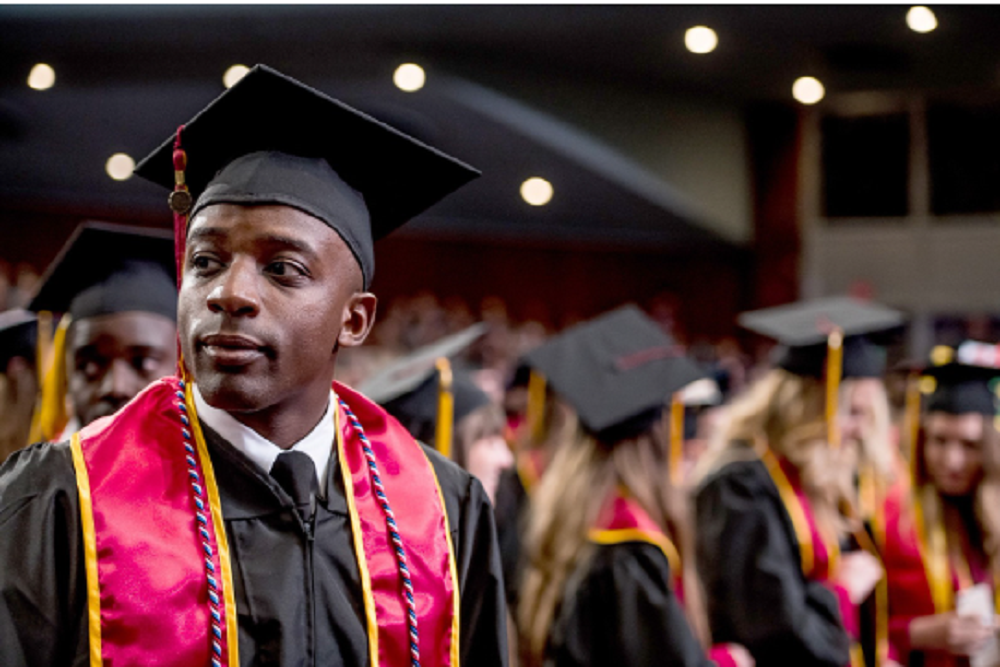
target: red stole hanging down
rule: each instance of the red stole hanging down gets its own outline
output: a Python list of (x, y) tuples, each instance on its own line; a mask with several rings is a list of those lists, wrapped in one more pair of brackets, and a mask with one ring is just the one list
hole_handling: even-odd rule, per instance
[[(680, 604), (684, 604), (683, 570), (680, 555), (674, 544), (635, 499), (629, 496), (625, 489), (618, 489), (602, 509), (595, 524), (589, 531), (588, 536), (590, 541), (600, 545), (606, 545), (633, 542), (648, 543), (660, 548), (667, 559), (672, 577), (671, 587)], [(719, 667), (736, 667), (736, 662), (726, 645), (716, 645), (709, 648), (708, 655)]]
[[(153, 383), (113, 417), (98, 420), (73, 436), (71, 444), (80, 498), (87, 578), (91, 667), (135, 665), (156, 666), (238, 665), (236, 613), (223, 517), (212, 465), (198, 422), (189, 386), (172, 376)], [(419, 621), (422, 664), (458, 667), (458, 590), (454, 558), (442, 494), (429, 461), (413, 438), (376, 404), (337, 383), (333, 390), (347, 403), (365, 429), (408, 556)], [(337, 408), (337, 453), (344, 478), (364, 595), (372, 666), (404, 667), (411, 664), (400, 577), (389, 544), (383, 509), (375, 502), (366, 461), (357, 434)]]
[[(784, 459), (780, 459), (765, 445), (759, 443), (757, 449), (759, 455), (779, 493), (782, 503), (789, 515), (799, 548), (801, 570), (807, 579), (824, 582), (837, 597), (842, 625), (852, 641), (850, 666), (863, 667), (865, 661), (858, 641), (860, 636), (860, 623), (858, 607), (852, 603), (846, 589), (834, 583), (840, 556), (840, 549), (836, 539), (829, 538), (823, 534), (815, 520), (809, 499), (800, 484), (797, 470)], [(876, 657), (877, 664), (883, 664), (890, 649), (882, 627), (876, 629), (877, 638)], [(885, 608), (885, 604), (879, 600), (879, 614)], [(867, 549), (870, 553), (875, 552), (874, 545)]]
[[(885, 502), (885, 531), (884, 562), (887, 573), (889, 592), (889, 629), (893, 658), (905, 665), (909, 658), (909, 625), (914, 618), (942, 613), (955, 609), (955, 592), (973, 583), (993, 583), (996, 607), (1000, 612), (1000, 587), (990, 580), (989, 573), (972, 569), (967, 575), (955, 569), (945, 554), (946, 548), (943, 526), (925, 526), (918, 490), (899, 486), (891, 492)], [(940, 651), (926, 651), (923, 655), (925, 667), (955, 667), (966, 662)]]

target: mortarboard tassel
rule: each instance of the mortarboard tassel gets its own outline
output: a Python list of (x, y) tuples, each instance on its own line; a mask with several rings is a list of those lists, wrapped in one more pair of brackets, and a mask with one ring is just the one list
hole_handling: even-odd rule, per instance
[(546, 377), (538, 371), (532, 369), (529, 374), (528, 391), (528, 400), (526, 418), (532, 441), (537, 444), (541, 440), (544, 430), (544, 415), (546, 399)]
[[(186, 232), (189, 212), (193, 202), (185, 177), (187, 157), (181, 143), (181, 136), (184, 128), (182, 124), (177, 131), (174, 143), (173, 160), (175, 179), (175, 186), (168, 198), (168, 204), (173, 212), (174, 232), (174, 245), (177, 285), (179, 291), (182, 280), (185, 254), (186, 250)], [(177, 346), (178, 376), (185, 381), (189, 380), (184, 361), (180, 341), (180, 332), (178, 332)]]
[(49, 311), (41, 311), (37, 313), (36, 356), (36, 372), (39, 386), (43, 385), (45, 372), (48, 366), (51, 352), (53, 333), (52, 329), (53, 323), (53, 314)]
[(438, 406), (435, 439), (435, 444), (437, 451), (447, 458), (451, 458), (454, 418), (454, 398), (452, 386), (453, 378), (451, 366), (447, 357), (440, 357), (435, 361), (435, 366), (439, 375), (438, 400)]
[(44, 369), (39, 369), (39, 374), (43, 373), (39, 404), (33, 417), (29, 437), (30, 442), (52, 441), (61, 435), (69, 420), (67, 405), (66, 341), (68, 330), (72, 319), (68, 314), (63, 316), (56, 330)]
[(905, 401), (904, 423), (909, 459), (908, 470), (911, 484), (915, 482), (916, 478), (918, 452), (917, 445), (919, 431), (921, 400), (921, 377), (919, 372), (912, 370), (907, 379)]
[(827, 337), (826, 392), (826, 415), (828, 438), (828, 442), (833, 449), (840, 449), (840, 432), (838, 420), (838, 402), (841, 377), (843, 370), (843, 334), (841, 328), (834, 328)]
[(685, 407), (682, 401), (680, 392), (675, 392), (672, 396), (670, 407), (670, 442), (669, 465), (669, 477), (672, 486), (679, 487), (683, 482), (683, 461), (684, 427)]

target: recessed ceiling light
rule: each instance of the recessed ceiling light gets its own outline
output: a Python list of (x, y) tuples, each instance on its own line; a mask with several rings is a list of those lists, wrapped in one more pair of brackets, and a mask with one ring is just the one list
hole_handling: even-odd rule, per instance
[(704, 26), (695, 26), (687, 30), (685, 34), (685, 45), (690, 52), (698, 54), (706, 54), (712, 52), (718, 46), (718, 37), (715, 31), (708, 27)]
[(249, 68), (241, 64), (237, 64), (228, 68), (224, 74), (223, 81), (226, 88), (230, 88), (238, 82), (249, 72)]
[(825, 95), (825, 89), (822, 83), (814, 77), (800, 77), (793, 83), (792, 92), (794, 98), (801, 103), (809, 105), (818, 103)]
[(412, 63), (406, 63), (399, 66), (395, 71), (393, 78), (394, 84), (401, 90), (408, 92), (414, 92), (421, 89), (424, 86), (426, 79), (425, 71), (419, 65)]
[(109, 158), (106, 163), (106, 173), (113, 179), (119, 181), (124, 181), (131, 177), (135, 167), (135, 163), (132, 157), (123, 153), (116, 153)]
[(43, 63), (38, 63), (31, 70), (27, 81), (29, 86), (33, 89), (41, 91), (51, 88), (55, 82), (55, 74), (54, 70), (50, 65)]
[(934, 12), (929, 8), (925, 6), (912, 6), (907, 13), (906, 18), (908, 26), (914, 31), (920, 33), (927, 33), (932, 31), (937, 27), (938, 23)]
[(523, 182), (520, 189), (521, 196), (527, 203), (533, 206), (543, 206), (550, 202), (554, 193), (553, 186), (545, 179), (538, 177), (532, 177)]

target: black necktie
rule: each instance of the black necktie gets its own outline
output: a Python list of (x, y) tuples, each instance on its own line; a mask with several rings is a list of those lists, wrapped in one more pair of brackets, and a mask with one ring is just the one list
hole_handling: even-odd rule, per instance
[(308, 524), (312, 516), (313, 510), (313, 504), (318, 488), (314, 463), (307, 454), (297, 451), (286, 451), (278, 455), (270, 471), (271, 476), (293, 500), (294, 504), (304, 523)]

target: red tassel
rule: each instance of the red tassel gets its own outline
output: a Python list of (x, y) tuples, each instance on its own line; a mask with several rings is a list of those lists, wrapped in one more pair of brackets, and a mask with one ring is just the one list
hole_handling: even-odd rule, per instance
[(184, 258), (186, 247), (186, 230), (191, 197), (185, 181), (185, 173), (187, 161), (187, 156), (181, 145), (181, 136), (184, 125), (178, 128), (174, 144), (173, 157), (173, 164), (175, 172), (175, 187), (171, 195), (170, 202), (174, 218), (175, 258), (178, 290), (182, 279)]

